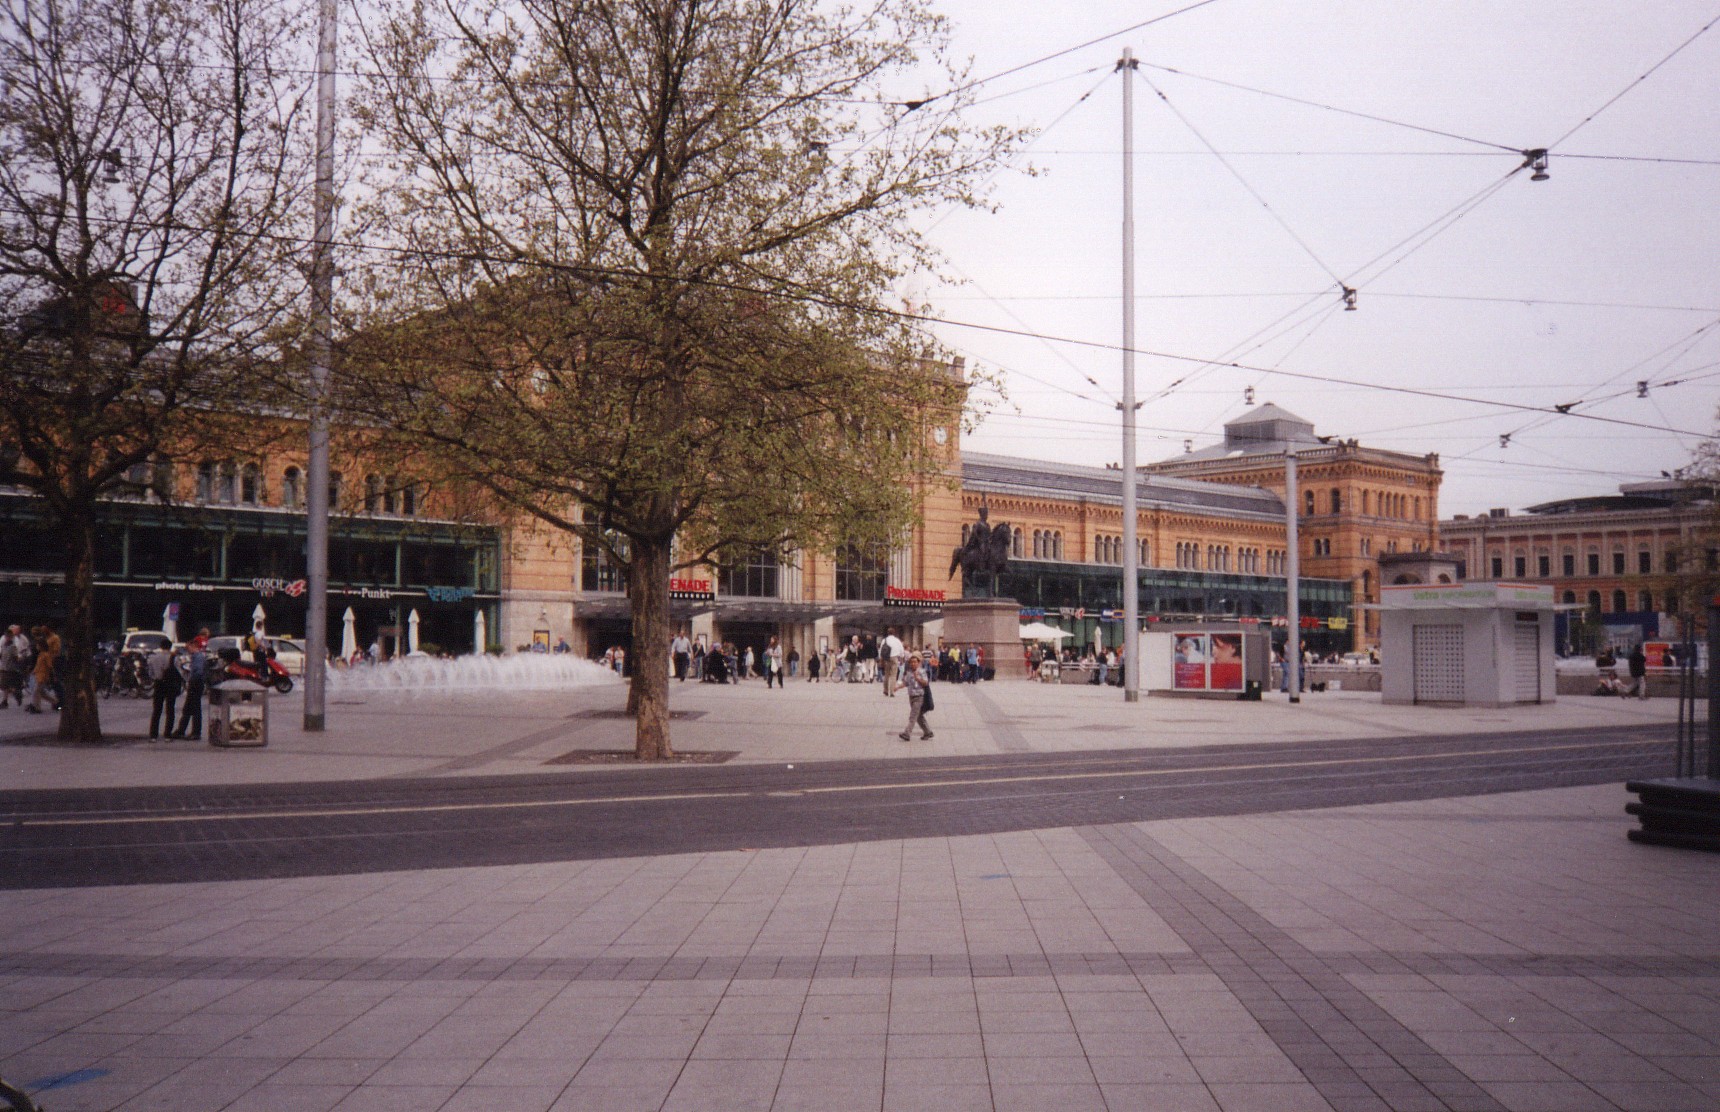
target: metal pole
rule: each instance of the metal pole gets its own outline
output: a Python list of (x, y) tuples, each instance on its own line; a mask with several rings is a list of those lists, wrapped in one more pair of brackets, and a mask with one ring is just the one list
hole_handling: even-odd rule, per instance
[(336, 0), (319, 0), (315, 212), (312, 278), (312, 327), (310, 357), (309, 454), (306, 497), (308, 602), (306, 625), (306, 658), (303, 727), (308, 733), (324, 730), (327, 646), (329, 486), (330, 479), (328, 397), (333, 306), (333, 270), (332, 247), (334, 216), (335, 67), (338, 29)]
[(1287, 451), (1286, 456), (1286, 578), (1288, 623), (1289, 627), (1285, 653), (1286, 684), (1290, 703), (1300, 703), (1302, 661), (1300, 638), (1299, 574), (1299, 535), (1297, 473), (1297, 457), (1295, 451)]
[(1139, 555), (1136, 486), (1135, 328), (1134, 297), (1133, 138), (1132, 78), (1138, 64), (1129, 48), (1125, 48), (1117, 67), (1122, 72), (1123, 102), (1123, 217), (1122, 240), (1123, 375), (1121, 409), (1123, 414), (1122, 473), (1124, 651), (1124, 701), (1139, 702), (1141, 673), (1138, 586)]

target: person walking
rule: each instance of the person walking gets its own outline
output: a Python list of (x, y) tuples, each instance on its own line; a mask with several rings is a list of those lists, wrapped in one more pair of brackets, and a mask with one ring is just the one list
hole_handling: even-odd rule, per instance
[(170, 734), (173, 727), (177, 700), (185, 684), (176, 664), (176, 654), (170, 647), (161, 647), (151, 653), (146, 660), (146, 672), (151, 682), (152, 709), (147, 738), (152, 741), (159, 739), (165, 710), (166, 727)]
[(772, 635), (763, 653), (763, 665), (768, 690), (774, 681), (779, 690), (785, 686), (783, 667), (783, 650), (777, 635)]
[(206, 636), (200, 634), (187, 646), (187, 650), (181, 657), (183, 677), (185, 681), (184, 700), (178, 725), (167, 734), (170, 739), (201, 740), (203, 728), (203, 704), (207, 674)]
[(1647, 699), (1648, 693), (1646, 674), (1647, 660), (1644, 648), (1640, 642), (1632, 648), (1628, 658), (1628, 668), (1631, 679), (1630, 692), (1635, 694), (1638, 699)]
[(888, 629), (884, 638), (879, 645), (879, 665), (883, 672), (884, 693), (886, 697), (893, 697), (898, 683), (898, 675), (903, 663), (906, 648), (893, 627)]
[(0, 638), (0, 708), (7, 707), (12, 700), (23, 707), (23, 674), (30, 655), (30, 645), (19, 624), (12, 624)]
[(919, 654), (909, 655), (903, 685), (910, 699), (910, 708), (907, 727), (898, 735), (903, 742), (911, 741), (911, 733), (917, 723), (921, 731), (921, 740), (931, 739), (934, 735), (925, 717), (931, 708), (931, 685), (929, 676), (922, 669)]
[(40, 703), (45, 693), (53, 691), (53, 710), (60, 710), (60, 698), (55, 679), (55, 665), (62, 649), (62, 641), (50, 626), (45, 624), (35, 628), (36, 658), (32, 674), (35, 686), (32, 692), (31, 701), (26, 710), (30, 713), (41, 713)]
[(684, 682), (691, 661), (692, 645), (685, 631), (679, 631), (672, 641), (670, 649), (673, 662), (675, 676), (678, 682)]
[(823, 660), (822, 653), (817, 650), (813, 650), (808, 653), (807, 682), (811, 683), (820, 682), (823, 666)]

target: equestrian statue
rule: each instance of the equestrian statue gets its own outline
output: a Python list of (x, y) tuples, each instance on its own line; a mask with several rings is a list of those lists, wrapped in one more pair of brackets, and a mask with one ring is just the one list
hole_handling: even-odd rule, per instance
[(996, 598), (998, 591), (998, 575), (1008, 568), (1011, 546), (1011, 530), (1007, 524), (1001, 523), (993, 526), (988, 523), (988, 508), (983, 501), (979, 511), (979, 522), (970, 529), (964, 544), (953, 552), (948, 576), (953, 577), (958, 567), (963, 571), (964, 583), (973, 580), (983, 583), (978, 577), (990, 574), (990, 594)]

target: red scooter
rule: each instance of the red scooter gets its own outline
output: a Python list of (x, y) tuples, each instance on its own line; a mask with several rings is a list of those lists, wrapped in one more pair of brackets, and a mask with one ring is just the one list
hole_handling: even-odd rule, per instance
[(294, 686), (294, 680), (286, 668), (279, 663), (271, 651), (265, 659), (268, 669), (267, 676), (260, 674), (254, 662), (243, 658), (238, 650), (221, 650), (220, 655), (220, 674), (215, 680), (237, 679), (250, 681), (262, 687), (271, 687), (280, 694), (290, 693)]

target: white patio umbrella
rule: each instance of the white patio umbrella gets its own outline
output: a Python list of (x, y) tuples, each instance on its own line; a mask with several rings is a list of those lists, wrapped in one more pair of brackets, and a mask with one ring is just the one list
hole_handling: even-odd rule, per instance
[(1021, 625), (1019, 636), (1022, 641), (1059, 641), (1071, 638), (1073, 634), (1041, 622), (1036, 622)]
[(408, 655), (419, 653), (419, 638), (420, 616), (417, 610), (414, 608), (409, 611), (408, 622)]
[(164, 609), (161, 628), (172, 642), (178, 642), (177, 629), (177, 604), (168, 604)]
[(487, 626), (485, 614), (483, 608), (477, 608), (474, 615), (474, 653), (481, 655), (487, 651)]
[(343, 625), (340, 655), (343, 662), (350, 660), (358, 650), (358, 642), (356, 632), (356, 615), (350, 606), (345, 609), (343, 616)]

